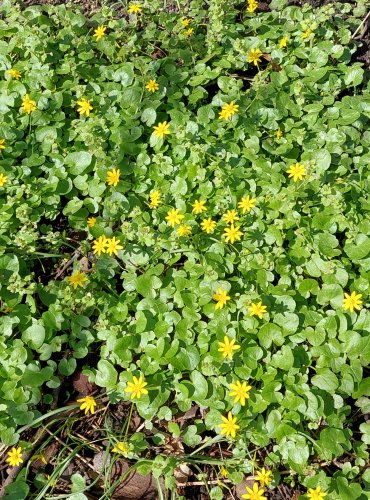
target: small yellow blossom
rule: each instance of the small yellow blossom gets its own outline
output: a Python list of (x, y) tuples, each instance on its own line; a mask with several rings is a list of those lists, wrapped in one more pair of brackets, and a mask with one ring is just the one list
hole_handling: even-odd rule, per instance
[(130, 4), (128, 11), (129, 14), (137, 14), (141, 12), (142, 11), (142, 7), (141, 4), (133, 3), (134, 4)]
[(249, 394), (248, 394), (252, 387), (250, 386), (244, 381), (241, 383), (238, 379), (234, 384), (230, 384), (230, 388), (233, 390), (229, 393), (230, 397), (234, 397), (234, 403), (236, 403), (240, 400), (240, 405), (243, 406), (245, 405), (245, 401), (249, 398)]
[(272, 473), (270, 470), (266, 470), (264, 467), (260, 470), (262, 471), (257, 471), (257, 476), (256, 480), (259, 482), (262, 487), (268, 486), (272, 481)]
[(248, 5), (247, 10), (249, 13), (253, 13), (258, 7), (259, 5), (257, 1), (255, 0), (248, 0)]
[(68, 278), (69, 283), (73, 286), (73, 287), (75, 290), (78, 286), (83, 287), (85, 282), (87, 281), (87, 277), (86, 276), (83, 272), (77, 271), (74, 273), (69, 277)]
[(261, 301), (257, 303), (252, 303), (250, 307), (249, 306), (250, 315), (253, 316), (255, 315), (259, 317), (259, 319), (262, 319), (263, 318), (263, 314), (267, 312), (267, 306), (261, 304), (263, 303)]
[(17, 80), (19, 80), (21, 76), (21, 74), (18, 70), (14, 69), (11, 69), (6, 72), (13, 78)]
[(81, 115), (87, 114), (85, 115), (88, 116), (89, 116), (91, 111), (93, 110), (93, 106), (90, 103), (90, 101), (84, 98), (80, 99), (82, 100), (77, 101), (77, 105), (79, 106), (78, 111), (80, 114)]
[(203, 231), (204, 231), (208, 234), (213, 233), (216, 226), (216, 222), (210, 218), (206, 219), (204, 219), (201, 223), (201, 227)]
[(190, 18), (186, 18), (182, 20), (181, 23), (184, 27), (186, 27), (191, 23), (191, 19)]
[(240, 105), (236, 105), (233, 101), (229, 103), (224, 105), (219, 113), (219, 119), (229, 120), (234, 114), (238, 112), (239, 106)]
[(90, 217), (87, 219), (87, 223), (88, 227), (94, 227), (96, 225), (97, 219), (94, 217)]
[(301, 38), (303, 39), (307, 39), (312, 33), (312, 29), (310, 28), (309, 27), (306, 31), (301, 34)]
[(156, 80), (151, 79), (146, 85), (145, 88), (150, 92), (156, 92), (159, 88), (159, 86)]
[(243, 214), (247, 213), (248, 212), (253, 208), (255, 207), (255, 205), (256, 199), (249, 196), (244, 196), (240, 201), (238, 205), (238, 208), (242, 209)]
[(237, 214), (237, 211), (233, 209), (234, 210), (227, 210), (226, 214), (223, 216), (223, 220), (229, 224), (233, 224), (235, 221), (239, 220), (239, 218)]
[(223, 477), (227, 478), (229, 473), (228, 473), (227, 469), (223, 466), (221, 466), (220, 470), (220, 474), (221, 473)]
[(188, 28), (185, 32), (184, 30), (184, 34), (186, 37), (190, 37), (193, 33), (194, 29), (192, 28)]
[(246, 489), (247, 493), (242, 495), (242, 498), (248, 500), (267, 500), (265, 496), (264, 495), (264, 490), (259, 488), (259, 484), (255, 482), (252, 489), (248, 487), (246, 487)]
[(90, 396), (86, 396), (86, 397), (78, 399), (76, 402), (81, 403), (80, 408), (80, 410), (85, 410), (85, 414), (89, 413), (94, 414), (95, 412), (95, 407), (97, 406), (97, 402), (95, 401), (94, 397)]
[(190, 234), (191, 234), (191, 228), (190, 226), (186, 224), (183, 224), (179, 226), (177, 230), (177, 234), (180, 236), (186, 236)]
[(217, 303), (215, 307), (216, 311), (218, 309), (222, 309), (226, 304), (229, 299), (230, 301), (230, 296), (228, 296), (226, 290), (219, 288), (216, 293), (212, 297)]
[(279, 139), (283, 136), (283, 132), (281, 128), (279, 127), (276, 134), (277, 139)]
[(120, 241), (114, 237), (110, 238), (107, 238), (106, 241), (106, 247), (105, 252), (109, 255), (116, 254), (114, 255), (118, 256), (118, 250), (122, 250), (123, 248), (124, 247), (119, 244), (121, 242)]
[(165, 218), (169, 226), (173, 227), (177, 224), (180, 224), (182, 219), (184, 218), (184, 215), (180, 214), (178, 209), (172, 209), (170, 210), (169, 210), (166, 217)]
[(232, 223), (230, 226), (225, 228), (224, 230), (225, 242), (228, 243), (230, 242), (232, 244), (236, 241), (240, 241), (243, 234), (240, 230), (240, 226), (234, 226)]
[(36, 103), (35, 101), (30, 99), (28, 94), (26, 94), (23, 99), (22, 101), (21, 108), (25, 113), (29, 114), (37, 109)]
[(154, 132), (155, 137), (162, 138), (166, 137), (164, 136), (170, 134), (169, 128), (170, 124), (166, 122), (168, 121), (164, 121), (153, 127), (154, 130), (153, 134)]
[(36, 454), (32, 456), (32, 460), (37, 461), (35, 460), (40, 460), (42, 463), (46, 465), (47, 463), (47, 461), (44, 455), (42, 454), (44, 453), (38, 453), (40, 454)]
[(149, 203), (149, 207), (153, 209), (158, 208), (158, 207), (161, 202), (161, 193), (157, 190), (153, 191), (152, 191), (149, 196), (150, 201)]
[(240, 349), (240, 345), (236, 344), (236, 340), (231, 338), (231, 342), (227, 336), (224, 336), (224, 342), (218, 342), (219, 347), (218, 351), (221, 352), (224, 359), (227, 358), (231, 360), (233, 355), (233, 351), (239, 350)]
[(120, 177), (120, 170), (118, 169), (113, 169), (107, 172), (107, 174), (106, 181), (109, 186), (113, 186), (115, 187), (119, 183)]
[(23, 464), (22, 453), (22, 448), (20, 447), (13, 447), (8, 453), (8, 457), (5, 461), (11, 466), (19, 466), (22, 462)]
[(5, 147), (5, 139), (0, 139), (0, 151), (4, 149), (5, 149), (6, 145)]
[(240, 426), (236, 424), (237, 419), (233, 416), (231, 412), (228, 412), (228, 416), (227, 417), (221, 416), (223, 423), (219, 424), (218, 426), (220, 429), (220, 435), (231, 436), (233, 439), (236, 435), (236, 431), (241, 428), (240, 427)]
[(247, 57), (248, 63), (253, 63), (256, 67), (261, 61), (260, 57), (261, 59), (262, 54), (261, 50), (258, 48), (254, 49), (252, 49), (247, 53)]
[(288, 36), (284, 36), (279, 42), (279, 48), (281, 49), (286, 47), (289, 39)]
[(351, 294), (345, 293), (344, 294), (345, 297), (343, 301), (343, 306), (344, 310), (348, 310), (352, 313), (355, 310), (361, 310), (362, 306), (362, 299), (361, 301), (362, 294), (357, 294), (354, 290)]
[(107, 243), (107, 239), (105, 235), (103, 235), (96, 239), (93, 241), (93, 252), (99, 256), (102, 254), (100, 253), (105, 253), (106, 251)]
[(293, 181), (296, 182), (303, 179), (303, 177), (307, 175), (306, 172), (305, 166), (297, 162), (297, 163), (291, 166), (289, 170), (287, 170), (288, 176), (289, 178), (293, 178)]
[(95, 30), (93, 36), (94, 37), (96, 38), (96, 41), (98, 41), (105, 36), (105, 32), (107, 28), (104, 26), (100, 26), (96, 29)]
[(112, 452), (117, 453), (127, 454), (129, 451), (129, 447), (127, 443), (125, 442), (117, 442), (115, 446), (112, 450)]
[(0, 173), (0, 187), (3, 187), (6, 183), (8, 178), (4, 174)]
[(326, 495), (328, 494), (323, 491), (321, 491), (321, 487), (319, 486), (315, 489), (310, 488), (307, 493), (307, 498), (310, 500), (323, 500)]
[(146, 381), (145, 383), (143, 376), (138, 377), (133, 376), (133, 382), (127, 382), (127, 387), (124, 392), (131, 393), (131, 399), (138, 398), (140, 399), (141, 395), (144, 394), (148, 394), (148, 390), (144, 387), (148, 385)]
[(197, 214), (201, 214), (207, 210), (205, 206), (206, 201), (204, 200), (195, 200), (193, 204), (192, 205), (193, 208), (192, 213)]

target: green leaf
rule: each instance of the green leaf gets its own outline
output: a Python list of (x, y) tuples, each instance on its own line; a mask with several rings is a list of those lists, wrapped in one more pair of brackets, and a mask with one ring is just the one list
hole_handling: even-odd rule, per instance
[(344, 81), (345, 85), (350, 86), (350, 85), (357, 86), (361, 84), (363, 80), (364, 71), (363, 68), (353, 65), (354, 66), (349, 66), (346, 71), (344, 78)]
[(154, 108), (147, 108), (142, 112), (141, 119), (147, 126), (149, 126), (153, 125), (156, 121), (157, 114)]
[(362, 234), (357, 236), (355, 243), (350, 242), (346, 242), (344, 248), (345, 253), (352, 259), (357, 260), (364, 259), (369, 255), (370, 251), (370, 238)]
[(267, 349), (270, 348), (271, 344), (273, 343), (280, 346), (284, 343), (284, 337), (279, 326), (272, 323), (267, 323), (262, 325), (258, 332), (258, 338), (261, 345)]
[(22, 340), (32, 348), (36, 349), (40, 348), (43, 343), (45, 339), (45, 331), (44, 327), (38, 320), (32, 319), (32, 325), (25, 330), (22, 335)]
[(191, 374), (191, 380), (194, 386), (195, 391), (193, 395), (193, 399), (194, 401), (202, 403), (202, 402), (206, 397), (208, 393), (208, 384), (206, 378), (199, 372), (195, 370)]
[(116, 370), (112, 364), (108, 361), (103, 359), (98, 362), (97, 368), (98, 367), (95, 378), (95, 382), (98, 386), (103, 387), (110, 389), (114, 387), (117, 382), (117, 377), (118, 375)]
[(131, 85), (133, 81), (135, 76), (134, 73), (134, 67), (133, 63), (132, 63), (127, 62), (120, 65), (119, 69), (116, 70), (113, 74), (113, 80), (120, 83), (123, 87), (127, 87)]
[(78, 175), (83, 173), (90, 165), (92, 161), (92, 154), (88, 152), (84, 151), (79, 151), (77, 152), (73, 152), (68, 154), (65, 159), (65, 163), (69, 166), (69, 172), (73, 175)]
[(317, 369), (317, 375), (314, 375), (311, 379), (311, 383), (315, 386), (330, 393), (334, 393), (337, 388), (338, 388), (339, 384), (337, 377), (329, 368)]

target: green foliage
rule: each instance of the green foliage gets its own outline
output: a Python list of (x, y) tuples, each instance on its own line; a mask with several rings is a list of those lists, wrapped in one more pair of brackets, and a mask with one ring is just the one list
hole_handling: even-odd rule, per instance
[[(364, 415), (369, 412), (370, 380), (369, 301), (370, 253), (369, 192), (370, 100), (368, 76), (361, 64), (353, 61), (357, 46), (350, 38), (364, 12), (345, 3), (314, 10), (273, 1), (269, 12), (248, 13), (239, 1), (191, 1), (184, 11), (164, 7), (159, 0), (143, 3), (143, 13), (118, 18), (113, 6), (104, 8), (89, 19), (70, 7), (30, 7), (24, 10), (9, 0), (0, 7), (0, 110), (3, 116), (0, 132), (6, 147), (0, 153), (0, 171), (8, 180), (0, 189), (0, 362), (0, 440), (8, 446), (17, 443), (17, 429), (41, 416), (39, 402), (80, 366), (114, 403), (131, 398), (125, 389), (134, 376), (146, 379), (148, 393), (134, 400), (143, 420), (160, 419), (170, 434), (190, 448), (198, 447), (206, 436), (219, 433), (223, 417), (231, 410), (240, 428), (233, 442), (233, 454), (240, 464), (229, 476), (237, 482), (250, 465), (248, 458), (255, 447), (268, 447), (266, 467), (287, 469), (309, 489), (321, 485), (331, 499), (369, 496), (368, 449), (370, 434)], [(236, 209), (243, 236), (232, 243), (225, 240), (225, 212)], [(122, 251), (94, 255), (93, 242), (103, 235), (119, 240)], [(245, 406), (232, 400), (229, 384), (244, 380), (253, 387)], [(165, 218), (175, 207), (192, 233), (181, 237)], [(152, 468), (155, 477), (173, 475), (174, 464), (158, 455)], [(205, 416), (180, 427), (174, 419), (197, 404)], [(344, 295), (354, 291), (362, 296), (361, 308), (352, 312), (343, 308)], [(226, 335), (240, 346), (229, 361), (218, 350)], [(84, 479), (76, 473), (72, 478), (72, 498), (83, 498)], [(8, 498), (22, 498), (29, 493), (25, 481), (8, 488)], [(319, 464), (336, 459), (346, 463), (331, 476)], [(307, 174), (296, 182), (286, 172), (299, 162)], [(221, 107), (234, 102), (240, 108), (228, 119), (220, 119)], [(224, 289), (231, 299), (218, 310), (213, 295)], [(29, 114), (19, 109), (27, 93), (38, 108)], [(162, 138), (154, 135), (152, 127), (168, 121), (170, 133)], [(245, 195), (255, 199), (255, 207), (243, 213), (238, 204)], [(79, 270), (88, 279), (75, 289), (68, 278)], [(260, 302), (268, 308), (261, 318), (250, 314), (250, 305)], [(258, 47), (262, 54), (258, 66), (247, 62), (247, 54)], [(88, 117), (77, 111), (83, 98), (94, 107)], [(213, 233), (206, 233), (200, 224), (209, 217), (217, 223)], [(192, 206), (196, 200), (205, 200), (206, 212), (196, 215)], [(109, 186), (107, 173), (119, 168), (119, 183)], [(92, 36), (98, 25), (107, 27), (106, 35), (97, 42)], [(186, 36), (181, 20), (191, 18), (192, 35)], [(153, 207), (150, 195), (155, 190), (162, 196), (158, 207)], [(223, 498), (219, 485), (211, 489), (211, 498)], [(160, 86), (153, 94), (145, 87), (153, 79)], [(21, 73), (19, 80), (9, 75), (11, 67)], [(89, 217), (96, 217), (96, 224), (88, 228)], [(146, 446), (136, 447), (138, 457)], [(313, 33), (302, 38), (309, 26)], [(288, 45), (279, 47), (284, 36)]]

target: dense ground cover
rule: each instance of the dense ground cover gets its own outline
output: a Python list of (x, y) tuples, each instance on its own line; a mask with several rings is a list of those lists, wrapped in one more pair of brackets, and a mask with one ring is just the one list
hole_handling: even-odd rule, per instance
[[(3, 119), (0, 128), (0, 335), (1, 339), (0, 432), (4, 461), (3, 480), (9, 482), (7, 498), (57, 498), (62, 492), (77, 500), (90, 488), (98, 498), (108, 498), (125, 475), (113, 468), (120, 463), (158, 478), (159, 495), (197, 499), (195, 490), (179, 489), (180, 475), (208, 484), (206, 498), (221, 499), (243, 494), (249, 499), (276, 498), (289, 486), (308, 499), (365, 499), (370, 497), (369, 451), (370, 433), (370, 353), (369, 274), (370, 270), (369, 129), (370, 104), (368, 74), (355, 58), (359, 46), (352, 38), (365, 14), (365, 5), (335, 4), (314, 10), (273, 1), (265, 13), (253, 2), (192, 0), (186, 7), (155, 1), (127, 5), (107, 6), (89, 18), (69, 6), (23, 8), (6, 0), (0, 8), (0, 110)], [(249, 476), (241, 494), (233, 488)]]

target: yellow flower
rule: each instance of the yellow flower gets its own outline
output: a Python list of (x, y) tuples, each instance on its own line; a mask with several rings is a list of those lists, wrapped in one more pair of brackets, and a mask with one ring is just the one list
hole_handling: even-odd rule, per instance
[(240, 381), (236, 381), (234, 384), (230, 384), (230, 387), (232, 390), (229, 394), (230, 397), (234, 397), (234, 403), (237, 403), (239, 400), (242, 407), (243, 406), (245, 405), (245, 400), (249, 398), (249, 394), (248, 393), (251, 389), (252, 387), (246, 384), (245, 380), (241, 383)]
[(142, 6), (140, 4), (134, 3), (135, 4), (130, 4), (128, 11), (129, 14), (136, 14), (141, 12), (142, 10)]
[(297, 180), (302, 180), (304, 176), (307, 176), (305, 166), (299, 163), (295, 163), (295, 164), (291, 166), (289, 170), (286, 171), (289, 175), (288, 177), (293, 179), (294, 182), (297, 182)]
[(185, 236), (191, 234), (191, 228), (190, 226), (186, 224), (183, 224), (179, 226), (177, 230), (177, 234), (180, 236)]
[(309, 28), (304, 32), (302, 33), (301, 38), (304, 39), (308, 38), (312, 33), (312, 29), (310, 28)]
[(86, 116), (89, 116), (91, 111), (93, 110), (92, 104), (91, 106), (90, 101), (84, 98), (80, 99), (82, 100), (77, 101), (78, 106), (81, 106), (78, 108), (78, 112), (82, 115), (86, 114)]
[(190, 18), (186, 18), (181, 21), (181, 22), (184, 27), (186, 27), (191, 23), (191, 19)]
[(362, 300), (360, 300), (362, 296), (362, 294), (357, 294), (354, 291), (350, 294), (344, 293), (345, 299), (344, 297), (343, 304), (343, 308), (348, 311), (348, 308), (351, 313), (356, 309), (357, 310), (361, 310), (362, 306)]
[(13, 78), (18, 80), (19, 78), (20, 80), (21, 74), (18, 70), (14, 69), (11, 69), (6, 72)]
[(106, 251), (107, 243), (108, 243), (107, 239), (105, 235), (103, 235), (93, 241), (93, 252), (99, 256), (102, 254), (100, 253), (105, 253)]
[(248, 63), (252, 63), (256, 66), (258, 66), (258, 63), (262, 61), (261, 60), (262, 53), (259, 48), (255, 48), (257, 49), (252, 49), (247, 53), (247, 57)]
[(269, 470), (264, 469), (266, 468), (262, 468), (261, 471), (257, 471), (257, 479), (256, 479), (260, 484), (262, 487), (267, 486), (272, 482), (272, 472)]
[(287, 46), (288, 40), (289, 39), (288, 36), (284, 36), (279, 42), (279, 48), (281, 49)]
[(247, 11), (251, 13), (252, 13), (257, 9), (259, 4), (258, 3), (256, 0), (248, 0), (248, 4)]
[(221, 466), (220, 471), (223, 477), (227, 478), (228, 477), (228, 473), (227, 469), (223, 466)]
[(230, 301), (230, 296), (228, 296), (226, 291), (224, 289), (220, 288), (219, 288), (215, 294), (212, 296), (213, 300), (217, 301), (217, 303), (215, 307), (215, 309), (222, 309), (227, 302), (229, 299)]
[(148, 91), (153, 92), (153, 93), (159, 89), (159, 86), (156, 80), (149, 80), (145, 87)]
[(105, 32), (107, 28), (104, 26), (100, 26), (96, 29), (95, 30), (93, 36), (94, 37), (96, 38), (96, 41), (98, 41), (103, 37), (105, 36)]
[(118, 250), (122, 250), (123, 248), (124, 247), (119, 244), (121, 242), (120, 241), (114, 237), (110, 238), (107, 238), (106, 241), (106, 248), (105, 252), (109, 255), (116, 254), (114, 255), (118, 256)]
[(92, 396), (87, 396), (85, 397), (77, 400), (78, 403), (81, 403), (80, 408), (80, 410), (85, 410), (85, 414), (89, 413), (94, 414), (95, 412), (95, 406), (97, 406), (97, 404), (95, 400)]
[(184, 215), (180, 214), (178, 209), (172, 209), (167, 212), (167, 216), (165, 218), (169, 226), (173, 227), (177, 224), (180, 224), (182, 219), (184, 218)]
[(233, 224), (236, 220), (239, 220), (239, 218), (237, 214), (237, 211), (233, 209), (234, 210), (228, 210), (224, 216), (223, 215), (223, 220), (229, 224)]
[(83, 272), (77, 271), (69, 277), (68, 278), (69, 283), (76, 289), (79, 286), (83, 287), (84, 283), (87, 281), (87, 277), (86, 276)]
[(221, 429), (220, 432), (221, 435), (229, 436), (230, 435), (233, 439), (236, 435), (236, 431), (241, 428), (240, 427), (240, 426), (236, 424), (237, 419), (233, 416), (231, 412), (228, 412), (228, 416), (227, 417), (221, 416), (222, 419), (224, 423), (217, 425)]
[(194, 29), (192, 28), (188, 28), (184, 33), (184, 34), (186, 37), (190, 37), (193, 33)]
[(282, 129), (279, 127), (276, 134), (277, 139), (280, 139), (283, 135)]
[(224, 342), (218, 342), (219, 347), (218, 352), (221, 352), (224, 359), (227, 358), (231, 360), (233, 355), (233, 351), (239, 350), (240, 349), (240, 345), (236, 344), (236, 340), (231, 338), (231, 342), (227, 336), (224, 336)]
[(204, 219), (201, 223), (201, 227), (203, 231), (204, 231), (208, 234), (213, 233), (217, 223), (210, 218), (207, 219)]
[(242, 495), (242, 498), (248, 500), (266, 500), (266, 497), (262, 495), (264, 495), (264, 491), (263, 489), (259, 489), (259, 485), (255, 482), (253, 485), (253, 489), (246, 487), (246, 489), (247, 493)]
[(161, 193), (157, 190), (153, 191), (152, 191), (149, 196), (150, 200), (149, 207), (153, 209), (154, 208), (158, 208), (158, 207), (161, 202)]
[(35, 101), (30, 99), (28, 94), (26, 94), (23, 99), (21, 106), (21, 108), (25, 113), (29, 114), (35, 110), (37, 109), (36, 103)]
[(6, 183), (8, 178), (4, 174), (0, 173), (0, 187), (3, 187)]
[(35, 460), (40, 460), (43, 464), (47, 464), (47, 460), (46, 460), (44, 455), (42, 454), (44, 453), (38, 453), (40, 454), (36, 454), (32, 456), (32, 460), (37, 461)]
[(113, 186), (115, 187), (119, 183), (120, 177), (120, 170), (118, 169), (113, 169), (109, 171), (108, 171), (106, 179), (106, 181), (109, 186)]
[(227, 243), (231, 242), (232, 244), (236, 241), (240, 241), (243, 234), (240, 230), (240, 226), (235, 226), (231, 223), (230, 227), (226, 227), (224, 230), (224, 234), (226, 243)]
[(129, 451), (129, 447), (127, 443), (123, 442), (117, 442), (115, 446), (112, 450), (112, 452), (116, 453), (120, 453), (127, 454)]
[(166, 122), (168, 121), (165, 121), (153, 127), (154, 131), (154, 135), (159, 138), (164, 138), (164, 136), (170, 134), (169, 130), (169, 126), (171, 126)]
[(238, 208), (242, 209), (243, 213), (244, 214), (250, 211), (255, 205), (256, 199), (252, 198), (249, 196), (244, 196), (241, 200), (238, 205)]
[(221, 109), (220, 113), (219, 114), (219, 119), (229, 120), (234, 114), (238, 112), (239, 106), (240, 105), (235, 105), (233, 101), (229, 103), (224, 105)]
[(124, 392), (131, 393), (131, 399), (133, 399), (136, 397), (140, 399), (141, 395), (144, 394), (148, 394), (148, 390), (144, 387), (148, 385), (147, 382), (146, 383), (141, 375), (139, 378), (133, 376), (133, 382), (127, 382), (127, 387)]
[(252, 303), (250, 307), (249, 308), (251, 317), (252, 316), (256, 315), (257, 316), (261, 319), (263, 318), (263, 314), (266, 313), (267, 309), (267, 306), (261, 304), (263, 303), (261, 301), (257, 303)]
[(22, 462), (23, 464), (22, 453), (22, 449), (21, 447), (15, 448), (17, 447), (13, 447), (8, 453), (8, 457), (5, 461), (11, 466), (19, 466)]
[(205, 206), (206, 201), (204, 200), (195, 200), (193, 204), (192, 205), (193, 208), (192, 213), (199, 214), (206, 211), (207, 210)]
[(0, 150), (5, 149), (6, 145), (5, 147), (5, 139), (0, 139)]
[(307, 498), (310, 500), (323, 500), (326, 495), (327, 497), (327, 493), (321, 491), (321, 487), (319, 486), (315, 489), (310, 488), (308, 491), (307, 496)]
[(96, 225), (97, 219), (94, 217), (90, 217), (87, 219), (87, 223), (88, 227), (94, 227)]

